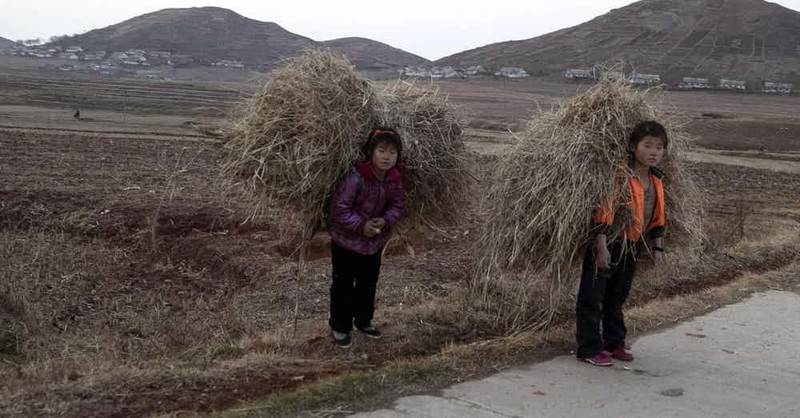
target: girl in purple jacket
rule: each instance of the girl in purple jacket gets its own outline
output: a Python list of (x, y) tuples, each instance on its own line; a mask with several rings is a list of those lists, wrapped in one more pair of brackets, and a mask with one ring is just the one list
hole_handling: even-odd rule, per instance
[(354, 326), (369, 337), (380, 338), (383, 334), (372, 325), (377, 280), (379, 276), (382, 250), (391, 235), (392, 229), (404, 213), (404, 193), (401, 176), (401, 168), (397, 165), (402, 149), (401, 137), (392, 129), (380, 128), (371, 132), (363, 148), (366, 159), (355, 166), (338, 185), (331, 199), (329, 232), (332, 240), (332, 275), (330, 315), (329, 323), (335, 344), (340, 347), (349, 347), (351, 342), (350, 332)]

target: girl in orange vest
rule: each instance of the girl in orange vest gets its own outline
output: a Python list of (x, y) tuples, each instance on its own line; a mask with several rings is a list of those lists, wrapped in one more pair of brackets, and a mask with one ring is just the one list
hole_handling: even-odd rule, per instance
[(647, 252), (651, 253), (657, 265), (664, 262), (662, 239), (665, 224), (663, 174), (656, 166), (662, 159), (668, 144), (666, 129), (658, 122), (648, 121), (639, 124), (632, 131), (629, 141), (630, 162), (625, 175), (631, 198), (628, 205), (633, 218), (623, 230), (622, 235), (608, 243), (609, 233), (614, 222), (619, 196), (615, 196), (603, 202), (600, 209), (595, 212), (594, 217), (596, 235), (592, 245), (588, 245), (584, 259), (576, 309), (576, 357), (595, 366), (611, 366), (614, 359), (631, 362), (635, 356), (625, 343), (626, 331), (622, 306), (630, 291), (638, 256)]

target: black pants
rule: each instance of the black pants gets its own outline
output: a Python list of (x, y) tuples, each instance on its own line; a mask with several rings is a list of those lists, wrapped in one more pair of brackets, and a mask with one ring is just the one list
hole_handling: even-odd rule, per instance
[(351, 332), (354, 322), (356, 327), (361, 328), (369, 327), (374, 316), (376, 287), (381, 265), (381, 250), (372, 255), (364, 255), (349, 251), (332, 242), (332, 284), (330, 290), (331, 303), (329, 325), (335, 331), (345, 333)]
[[(576, 357), (581, 358), (592, 357), (604, 349), (610, 351), (624, 346), (627, 331), (624, 322), (623, 305), (629, 294), (636, 265), (636, 258), (639, 252), (639, 246), (630, 242), (611, 244), (611, 269), (597, 271), (593, 244), (589, 245), (584, 258), (576, 309), (576, 340), (577, 344)], [(599, 329), (602, 321), (602, 335)]]

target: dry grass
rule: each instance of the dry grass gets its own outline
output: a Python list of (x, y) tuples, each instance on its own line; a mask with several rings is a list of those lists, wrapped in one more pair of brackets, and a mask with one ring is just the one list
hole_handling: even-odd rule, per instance
[[(670, 230), (669, 242), (681, 241), (690, 254), (704, 243), (702, 224), (702, 195), (691, 177), (685, 157), (691, 142), (677, 122), (656, 105), (654, 94), (632, 89), (620, 77), (610, 74), (607, 79), (568, 101), (554, 111), (542, 113), (533, 118), (514, 146), (501, 158), (481, 209), (487, 220), (477, 246), (482, 252), (473, 280), (482, 308), (494, 316), (498, 326), (514, 331), (539, 328), (547, 324), (572, 291), (577, 272), (576, 264), (590, 235), (592, 211), (611, 195), (616, 185), (627, 179), (628, 139), (630, 131), (636, 124), (648, 120), (658, 120), (667, 127), (670, 145), (661, 166), (667, 174), (665, 181), (666, 207)], [(623, 203), (619, 208), (609, 241), (621, 236), (630, 214)], [(621, 202), (628, 201), (624, 187)]]
[[(526, 360), (513, 354), (542, 352), (543, 343), (556, 340), (563, 352), (571, 342), (571, 330), (563, 327), (491, 340), (508, 332), (490, 315), (472, 315), (478, 309), (462, 294), (472, 253), (467, 246), (477, 230), (472, 208), (457, 212), (460, 224), (418, 237), (416, 257), (387, 257), (380, 283), (377, 323), (388, 331), (385, 339), (373, 343), (358, 339), (347, 355), (331, 346), (325, 324), (329, 263), (320, 252), (299, 281), (301, 304), (299, 333), (291, 329), (295, 264), (281, 245), (287, 231), (277, 222), (287, 211), (270, 213), (262, 224), (244, 223), (251, 196), (221, 201), (213, 178), (220, 155), (218, 148), (197, 153), (198, 142), (179, 139), (37, 130), (20, 136), (4, 131), (0, 150), (5, 188), (0, 193), (0, 302), (0, 359), (0, 411), (15, 416), (73, 416), (122, 414), (143, 415), (169, 411), (182, 415), (232, 407), (242, 400), (252, 400), (307, 384), (328, 389), (336, 399), (364, 399), (364, 393), (402, 392), (435, 376), (460, 359), (488, 366)], [(743, 184), (733, 174), (719, 176), (719, 210), (747, 184), (750, 198), (771, 208), (743, 219), (746, 237), (760, 240), (743, 242), (699, 271), (780, 268), (778, 261), (797, 253), (796, 183), (789, 176), (751, 171), (741, 173)], [(637, 332), (638, 303), (716, 284), (684, 268), (676, 275), (657, 276), (645, 268), (637, 277), (629, 317)], [(330, 376), (377, 367), (367, 380), (348, 378), (329, 383)], [(555, 324), (571, 323), (569, 303), (562, 303)], [(721, 224), (727, 224), (736, 214), (726, 211), (711, 214)], [(477, 164), (488, 172), (499, 165), (495, 159), (483, 158)], [(786, 196), (794, 214), (783, 212), (775, 195)], [(722, 300), (709, 298), (687, 307), (705, 309)], [(326, 406), (324, 393), (315, 392), (304, 400)], [(286, 408), (302, 408), (304, 399), (295, 397)], [(475, 187), (467, 196), (480, 196), (485, 189)], [(447, 355), (443, 368), (439, 356), (426, 357), (441, 352)], [(714, 170), (703, 164), (703, 175)], [(670, 256), (679, 258), (670, 244)], [(517, 290), (509, 285), (505, 296)], [(327, 242), (321, 235), (314, 244)]]
[(4, 279), (0, 283), (5, 306), (9, 307), (14, 319), (24, 324), (18, 337), (22, 344), (19, 350), (35, 363), (82, 362), (89, 359), (98, 360), (132, 361), (170, 356), (198, 345), (231, 343), (245, 328), (232, 312), (220, 311), (214, 299), (207, 297), (186, 298), (182, 301), (167, 295), (173, 289), (173, 282), (166, 277), (183, 276), (186, 281), (201, 281), (204, 273), (185, 266), (158, 263), (149, 273), (156, 277), (126, 280), (115, 273), (116, 268), (134, 261), (125, 250), (81, 241), (60, 233), (21, 234), (3, 231), (0, 252), (6, 261), (0, 271)]
[(364, 158), (361, 148), (371, 129), (387, 125), (397, 130), (403, 136), (405, 153), (401, 162), (406, 168), (404, 183), (407, 194), (407, 224), (416, 224), (424, 217), (450, 213), (461, 194), (466, 175), (463, 163), (464, 147), (460, 120), (444, 97), (435, 92), (400, 83), (378, 93), (371, 82), (359, 75), (345, 58), (323, 50), (310, 50), (300, 56), (287, 60), (284, 65), (271, 73), (267, 82), (232, 125), (226, 147), (227, 155), (222, 171), (228, 179), (247, 179), (252, 192), (260, 196), (256, 212), (274, 206), (291, 208), (298, 215), (304, 237), (309, 237), (325, 225), (327, 214), (327, 201), (338, 180), (351, 170), (355, 161)]
[(377, 97), (370, 82), (356, 73), (345, 59), (325, 51), (313, 50), (301, 56), (287, 60), (285, 64), (271, 73), (268, 80), (231, 127), (230, 139), (226, 144), (227, 157), (223, 167), (224, 174), (232, 178), (242, 176), (248, 178), (254, 191), (263, 195), (262, 206), (271, 206), (273, 201), (296, 209), (307, 223), (305, 231), (308, 236), (325, 222), (325, 203), (337, 181), (349, 170), (353, 161), (359, 158), (361, 141), (379, 122), (373, 110)]
[(381, 92), (381, 123), (396, 129), (404, 139), (404, 151), (403, 162), (405, 170), (404, 182), (406, 186), (407, 216), (413, 225), (425, 218), (443, 217), (452, 220), (457, 219), (464, 202), (470, 179), (466, 167), (466, 148), (463, 136), (464, 118), (448, 101), (447, 97), (435, 90), (427, 89), (411, 83), (399, 81)]
[[(479, 376), (494, 373), (516, 365), (523, 365), (566, 354), (574, 342), (574, 329), (570, 326), (558, 326), (542, 331), (517, 333), (504, 337), (444, 347), (438, 354), (413, 361), (400, 360), (378, 370), (357, 373), (308, 386), (288, 394), (276, 394), (264, 400), (216, 414), (221, 417), (274, 416), (332, 416), (349, 411), (374, 410), (376, 404), (388, 404), (398, 397), (429, 393), (443, 387)], [(771, 289), (785, 289), (797, 291), (799, 265), (795, 254), (794, 261), (781, 268), (762, 274), (747, 273), (723, 286), (703, 289), (695, 293), (660, 299), (629, 309), (626, 315), (631, 334), (638, 336), (687, 320), (741, 300), (756, 292)]]

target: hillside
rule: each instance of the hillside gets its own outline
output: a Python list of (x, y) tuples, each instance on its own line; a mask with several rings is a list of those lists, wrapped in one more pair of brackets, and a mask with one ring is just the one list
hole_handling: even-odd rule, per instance
[(325, 42), (319, 42), (288, 31), (275, 23), (259, 21), (247, 18), (227, 9), (214, 7), (167, 9), (139, 16), (111, 26), (72, 37), (62, 38), (56, 42), (61, 46), (77, 45), (92, 51), (122, 52), (132, 48), (152, 51), (166, 51), (176, 54), (192, 56), (199, 62), (226, 59), (240, 60), (248, 67), (266, 68), (278, 61), (310, 47), (329, 46), (347, 55), (359, 68), (368, 69), (394, 68), (429, 63), (425, 59), (381, 43), (361, 38), (348, 38)]
[(379, 70), (409, 66), (418, 66), (431, 64), (429, 60), (383, 43), (364, 38), (354, 37), (348, 37), (323, 42), (321, 43), (335, 51), (345, 54), (358, 68)]
[(0, 50), (6, 49), (16, 45), (16, 43), (8, 39), (1, 37), (0, 38)]
[(294, 34), (271, 22), (262, 22), (244, 17), (230, 10), (216, 7), (201, 7), (202, 8), (167, 9), (139, 16), (117, 24), (58, 41), (61, 46), (76, 45), (94, 51), (124, 51), (130, 49), (139, 49), (169, 52), (203, 58), (226, 59), (237, 59), (251, 66), (269, 65), (316, 43), (313, 40)]
[(644, 0), (608, 13), (583, 24), (527, 40), (498, 43), (459, 53), (439, 60), (438, 64), (459, 65), (523, 66), (533, 73), (557, 73), (571, 67), (588, 67), (600, 62), (623, 59), (639, 72), (661, 74), (666, 81), (673, 81), (685, 76), (726, 77), (753, 80), (767, 79), (800, 80), (800, 13), (762, 0)]

